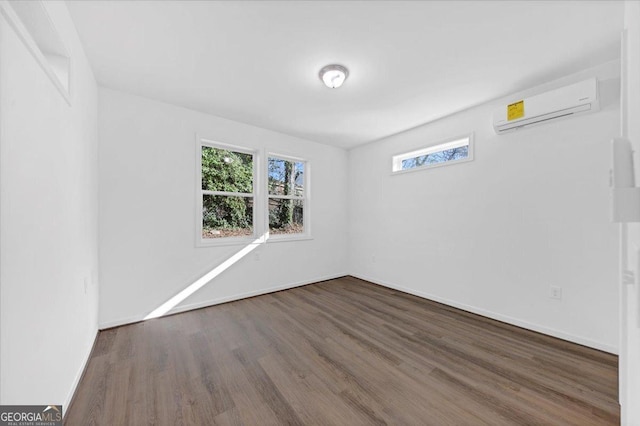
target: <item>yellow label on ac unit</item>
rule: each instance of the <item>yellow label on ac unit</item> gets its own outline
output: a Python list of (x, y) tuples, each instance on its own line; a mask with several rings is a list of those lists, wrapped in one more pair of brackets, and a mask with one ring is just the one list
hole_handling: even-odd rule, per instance
[(524, 117), (524, 100), (522, 100), (508, 105), (507, 108), (507, 120), (510, 121), (520, 118)]

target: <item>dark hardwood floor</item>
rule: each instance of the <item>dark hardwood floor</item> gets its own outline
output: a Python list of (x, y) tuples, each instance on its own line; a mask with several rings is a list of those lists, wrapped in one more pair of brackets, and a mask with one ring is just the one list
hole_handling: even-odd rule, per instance
[(65, 425), (222, 424), (266, 425), (276, 424), (329, 425), (400, 424), (417, 425), (546, 424), (604, 425), (620, 423), (617, 396), (617, 357), (612, 355), (525, 330), (353, 278), (347, 277), (112, 329), (101, 332), (66, 419)]

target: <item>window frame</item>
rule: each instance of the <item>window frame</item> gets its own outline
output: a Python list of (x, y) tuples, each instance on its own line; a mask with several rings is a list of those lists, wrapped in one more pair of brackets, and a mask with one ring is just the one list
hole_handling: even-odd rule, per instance
[[(263, 185), (265, 194), (264, 198), (265, 202), (264, 213), (265, 213), (264, 226), (266, 238), (266, 242), (276, 242), (302, 240), (312, 239), (311, 235), (310, 218), (310, 161), (307, 159), (276, 152), (267, 151), (264, 159), (265, 177), (265, 181)], [(269, 190), (268, 167), (270, 158), (274, 158), (287, 161), (302, 163), (304, 164), (303, 191), (304, 197), (299, 197), (292, 195), (287, 196), (281, 195), (273, 195), (269, 194)], [(271, 198), (302, 200), (303, 204), (303, 225), (304, 233), (288, 234), (271, 235), (269, 225), (269, 199)]]
[[(403, 152), (391, 156), (391, 174), (396, 175), (431, 169), (446, 166), (473, 161), (474, 159), (474, 132), (471, 133), (445, 139), (440, 141), (409, 152)], [(454, 143), (460, 141), (468, 139), (467, 157), (461, 159), (451, 160), (439, 163), (428, 164), (408, 169), (402, 169), (402, 161), (428, 154), (434, 153), (464, 145), (465, 144), (457, 145)]]
[[(263, 210), (263, 206), (261, 192), (260, 151), (255, 149), (248, 148), (216, 141), (211, 139), (196, 136), (196, 224), (195, 228), (196, 232), (196, 247), (203, 247), (247, 244), (264, 242), (264, 233), (259, 212)], [(252, 235), (246, 236), (218, 238), (202, 238), (203, 224), (203, 203), (204, 195), (239, 196), (249, 198), (243, 193), (233, 193), (222, 191), (211, 191), (202, 189), (202, 153), (203, 147), (209, 147), (243, 153), (252, 155), (253, 159), (253, 190), (252, 194), (253, 202), (253, 210), (252, 215), (253, 231)]]

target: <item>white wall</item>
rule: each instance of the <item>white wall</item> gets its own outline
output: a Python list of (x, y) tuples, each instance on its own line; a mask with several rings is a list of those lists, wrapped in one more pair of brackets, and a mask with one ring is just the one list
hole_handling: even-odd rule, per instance
[(268, 243), (256, 249), (175, 308), (180, 310), (207, 305), (346, 274), (347, 270), (347, 153), (343, 150), (124, 93), (100, 88), (99, 93), (100, 173), (100, 326), (105, 327), (139, 320), (203, 275), (243, 248), (243, 246), (195, 247), (195, 210), (196, 206), (195, 161), (195, 134), (217, 141), (257, 149), (265, 149), (308, 159), (311, 166), (311, 220), (312, 240)]
[[(621, 319), (620, 360), (619, 364), (620, 384), (621, 421), (622, 425), (640, 425), (640, 419), (640, 351), (640, 289), (635, 285), (623, 285), (621, 293)], [(633, 1), (626, 1), (625, 8), (626, 49), (623, 53), (626, 60), (626, 67), (622, 70), (625, 75), (623, 87), (623, 124), (621, 133), (629, 138), (633, 145), (635, 153), (635, 165), (636, 185), (638, 185), (640, 173), (640, 123), (637, 118), (640, 114), (640, 3)], [(637, 276), (640, 272), (636, 267), (640, 253), (640, 224), (630, 224), (624, 231), (623, 241), (628, 257), (621, 266), (625, 269), (631, 269)]]
[(73, 57), (71, 107), (66, 102), (4, 17), (0, 17), (0, 290), (1, 297), (0, 326), (1, 365), (0, 404), (63, 404), (66, 409), (90, 351), (97, 331), (98, 289), (97, 216), (97, 87), (64, 2), (47, 2), (45, 6)]
[[(352, 150), (349, 155), (350, 215), (350, 272), (356, 276), (511, 323), (612, 352), (617, 351), (617, 332), (618, 292), (616, 284), (616, 229), (609, 218), (609, 140), (618, 133), (619, 113), (619, 62), (613, 62), (506, 99), (476, 107), (375, 143)], [(501, 136), (495, 135), (490, 120), (494, 107), (551, 88), (593, 76), (599, 76), (603, 110), (596, 113), (555, 122)], [(391, 156), (471, 132), (475, 133), (475, 161), (391, 176)], [(563, 287), (563, 300), (549, 299), (550, 285)]]

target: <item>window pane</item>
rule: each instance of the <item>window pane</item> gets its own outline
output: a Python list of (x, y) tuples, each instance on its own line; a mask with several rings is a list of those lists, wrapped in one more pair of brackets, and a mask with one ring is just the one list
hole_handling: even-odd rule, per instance
[(206, 146), (202, 146), (202, 190), (248, 193), (253, 193), (253, 155), (244, 153)]
[(459, 147), (436, 152), (412, 158), (406, 159), (402, 161), (402, 170), (404, 170), (431, 164), (441, 163), (461, 159), (468, 157), (468, 145)]
[(270, 157), (268, 160), (268, 187), (270, 195), (289, 195), (304, 196), (304, 162), (296, 162)]
[(294, 162), (294, 195), (302, 197), (304, 196), (304, 168), (305, 164), (301, 162)]
[(304, 204), (302, 200), (279, 199), (269, 198), (269, 232), (272, 234), (292, 234), (304, 232), (303, 219), (303, 209)]
[(203, 195), (203, 215), (202, 238), (219, 238), (243, 236), (249, 236), (253, 235), (253, 197), (222, 196)]

